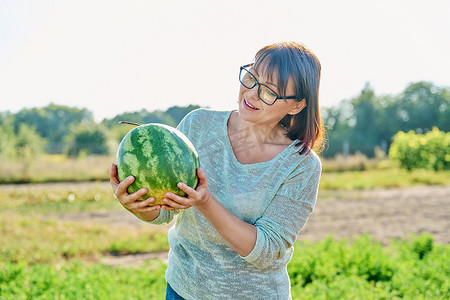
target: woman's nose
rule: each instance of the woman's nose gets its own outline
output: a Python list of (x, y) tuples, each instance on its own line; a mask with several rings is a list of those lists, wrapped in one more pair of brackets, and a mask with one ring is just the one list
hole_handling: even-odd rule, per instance
[(260, 100), (259, 97), (259, 86), (260, 85), (256, 84), (255, 85), (253, 88), (248, 91), (248, 95), (252, 97), (252, 99), (255, 99)]

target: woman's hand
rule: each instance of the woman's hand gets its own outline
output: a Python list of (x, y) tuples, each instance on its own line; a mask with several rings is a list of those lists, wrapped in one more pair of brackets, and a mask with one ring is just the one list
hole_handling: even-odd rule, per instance
[(113, 189), (115, 195), (121, 203), (123, 207), (141, 219), (148, 221), (155, 219), (159, 214), (159, 210), (161, 209), (161, 205), (149, 206), (156, 200), (153, 196), (145, 200), (137, 200), (141, 197), (147, 193), (147, 189), (143, 188), (130, 195), (127, 191), (128, 187), (133, 183), (135, 177), (130, 176), (121, 182), (119, 181), (117, 173), (117, 166), (113, 163), (110, 170), (110, 183)]
[(187, 194), (187, 197), (183, 197), (170, 192), (166, 193), (166, 198), (163, 199), (164, 204), (162, 208), (168, 210), (186, 209), (190, 207), (194, 206), (198, 207), (206, 204), (211, 199), (211, 195), (208, 189), (208, 184), (206, 176), (204, 172), (199, 168), (197, 170), (197, 174), (199, 178), (199, 183), (196, 189), (190, 187), (183, 183), (178, 183), (177, 186)]

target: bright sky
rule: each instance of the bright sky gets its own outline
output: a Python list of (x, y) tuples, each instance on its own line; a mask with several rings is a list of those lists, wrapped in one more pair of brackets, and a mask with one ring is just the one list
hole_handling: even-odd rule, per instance
[(257, 50), (264, 46), (278, 41), (293, 40), (302, 42), (314, 51), (323, 65), (320, 98), (321, 106), (330, 106), (358, 94), (368, 80), (378, 94), (399, 94), (408, 83), (423, 80), (430, 81), (439, 86), (450, 86), (450, 0), (378, 0), (374, 1), (346, 0), (337, 1), (235, 0), (218, 1), (210, 0), (126, 0), (53, 0), (0, 0), (0, 111), (15, 112), (25, 107), (39, 107), (54, 103), (90, 109), (98, 121), (128, 111), (166, 109), (171, 106), (195, 104), (220, 109), (233, 109), (237, 106), (239, 66), (250, 62)]

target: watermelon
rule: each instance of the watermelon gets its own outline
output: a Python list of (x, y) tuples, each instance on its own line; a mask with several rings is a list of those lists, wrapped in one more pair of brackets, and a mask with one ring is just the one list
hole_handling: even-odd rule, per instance
[(152, 205), (161, 204), (166, 192), (170, 191), (181, 196), (187, 196), (184, 192), (177, 187), (177, 183), (182, 182), (195, 189), (198, 183), (197, 170), (199, 167), (199, 161), (197, 152), (192, 144), (184, 134), (175, 128), (163, 124), (151, 123), (138, 126), (128, 132), (122, 140), (118, 148), (116, 161), (119, 181), (123, 181), (126, 178), (131, 175), (135, 177), (135, 181), (129, 186), (128, 193), (133, 193), (142, 188), (146, 188), (148, 192), (138, 200), (143, 200), (154, 196), (156, 200)]

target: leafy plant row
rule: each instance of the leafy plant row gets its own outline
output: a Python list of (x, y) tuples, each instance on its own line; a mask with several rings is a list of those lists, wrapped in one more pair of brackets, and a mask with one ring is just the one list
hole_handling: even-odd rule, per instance
[[(335, 241), (332, 236), (318, 243), (296, 242), (294, 255), (287, 269), (291, 278), (293, 299), (448, 299), (450, 295), (450, 267), (448, 263), (450, 254), (450, 246), (435, 244), (431, 235), (423, 234), (402, 240), (394, 240), (386, 247), (373, 240), (367, 235), (355, 238), (351, 243), (346, 240)], [(59, 266), (45, 264), (29, 265), (18, 263), (7, 263), (0, 266), (0, 299), (163, 299), (165, 287), (164, 275), (165, 263), (153, 260), (144, 266), (135, 268), (113, 267), (100, 264), (88, 264), (75, 259)]]

